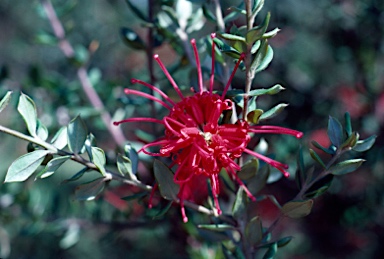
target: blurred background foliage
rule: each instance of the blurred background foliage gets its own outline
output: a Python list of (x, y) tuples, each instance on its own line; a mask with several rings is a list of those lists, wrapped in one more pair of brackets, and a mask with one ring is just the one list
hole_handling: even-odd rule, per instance
[[(384, 240), (384, 185), (383, 138), (381, 134), (384, 124), (384, 2), (377, 0), (320, 0), (316, 1), (294, 0), (267, 0), (260, 18), (269, 10), (272, 14), (269, 28), (278, 27), (282, 29), (271, 41), (275, 53), (273, 61), (267, 70), (257, 75), (253, 87), (269, 87), (279, 82), (287, 89), (276, 97), (263, 97), (261, 104), (267, 107), (283, 102), (291, 104), (283, 113), (273, 119), (273, 124), (288, 126), (304, 132), (303, 147), (310, 147), (312, 139), (326, 145), (328, 141), (326, 134), (328, 114), (341, 119), (346, 111), (350, 112), (354, 128), (365, 138), (373, 134), (379, 135), (375, 145), (364, 157), (367, 161), (358, 171), (348, 176), (335, 179), (328, 193), (316, 200), (313, 211), (308, 217), (298, 220), (286, 220), (276, 230), (282, 234), (294, 236), (293, 242), (279, 251), (278, 258), (384, 258), (382, 247)], [(183, 224), (177, 211), (171, 210), (165, 218), (152, 220), (153, 212), (144, 211), (145, 203), (140, 201), (123, 201), (118, 198), (132, 193), (130, 189), (111, 186), (94, 202), (78, 202), (73, 199), (74, 185), (60, 183), (73, 174), (75, 164), (71, 164), (50, 178), (22, 183), (0, 184), (0, 257), (19, 258), (104, 258), (212, 258), (219, 248), (214, 242), (216, 237), (197, 229), (191, 223)], [(78, 114), (83, 117), (90, 132), (97, 136), (98, 145), (105, 150), (116, 148), (104, 126), (82, 91), (76, 76), (76, 65), (66, 59), (58, 47), (38, 1), (0, 0), (0, 96), (8, 90), (25, 92), (35, 100), (41, 121), (54, 133)], [(56, 0), (52, 1), (66, 29), (68, 39), (75, 47), (78, 60), (87, 60), (90, 78), (108, 110), (118, 119), (133, 112), (134, 106), (143, 107), (148, 104), (140, 98), (136, 100), (123, 95), (122, 88), (130, 85), (132, 76), (150, 82), (145, 51), (134, 49), (125, 45), (120, 30), (124, 27), (132, 29), (145, 40), (148, 30), (123, 0), (90, 1)], [(2, 180), (11, 162), (26, 151), (26, 143), (0, 132), (0, 172)], [(297, 144), (290, 139), (271, 136), (268, 140), (280, 160), (287, 162), (294, 167)], [(293, 180), (285, 179), (266, 187), (265, 193), (273, 193), (279, 201), (288, 201), (298, 192)], [(173, 40), (164, 42), (154, 50), (168, 66), (183, 64)], [(14, 109), (8, 108), (0, 115), (0, 124), (25, 132), (24, 123)], [(188, 86), (191, 69), (182, 66), (173, 73), (178, 84)], [(206, 20), (203, 29), (192, 33), (190, 37), (201, 38), (216, 30), (215, 24)], [(261, 214), (265, 223), (277, 212), (268, 204), (264, 204)], [(239, 71), (233, 84), (235, 88), (243, 88), (245, 76)], [(144, 14), (148, 11), (146, 1), (132, 1)], [(242, 1), (220, 1), (225, 14), (227, 8)], [(126, 126), (124, 130), (128, 139), (137, 140), (133, 135), (134, 130)], [(154, 13), (159, 10), (160, 1), (155, 1)], [(244, 23), (241, 18), (231, 22), (238, 25)], [(197, 6), (206, 1), (191, 1)], [(162, 1), (171, 7), (174, 1)], [(196, 216), (192, 221), (198, 222), (203, 220)]]

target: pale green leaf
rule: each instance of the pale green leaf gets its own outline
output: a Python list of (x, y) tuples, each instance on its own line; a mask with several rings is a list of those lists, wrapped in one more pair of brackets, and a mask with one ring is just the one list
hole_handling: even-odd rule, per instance
[(28, 96), (23, 93), (22, 92), (19, 98), (19, 101), (17, 109), (23, 118), (27, 126), (27, 128), (31, 136), (36, 136), (37, 124), (37, 113), (35, 104), (33, 100)]

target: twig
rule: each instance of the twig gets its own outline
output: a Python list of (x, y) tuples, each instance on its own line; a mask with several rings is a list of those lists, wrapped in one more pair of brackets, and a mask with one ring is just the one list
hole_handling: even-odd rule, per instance
[[(81, 84), (83, 90), (91, 104), (100, 114), (103, 122), (117, 145), (122, 146), (126, 141), (123, 133), (120, 127), (113, 126), (111, 115), (106, 111), (104, 105), (89, 79), (86, 69), (85, 65), (83, 65), (78, 68), (77, 73), (78, 78)], [(74, 57), (75, 53), (73, 48), (69, 41), (66, 38), (64, 29), (61, 22), (60, 22), (50, 0), (41, 0), (42, 4), (52, 28), (54, 33), (56, 37), (59, 41), (58, 45), (66, 57), (70, 59)]]

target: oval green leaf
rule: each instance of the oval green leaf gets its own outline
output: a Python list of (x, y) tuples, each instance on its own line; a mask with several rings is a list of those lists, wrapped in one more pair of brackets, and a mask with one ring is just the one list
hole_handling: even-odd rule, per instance
[(36, 178), (45, 178), (50, 176), (65, 162), (71, 158), (71, 156), (67, 155), (69, 156), (62, 156), (54, 158), (48, 162), (46, 166), (43, 171), (42, 170)]
[(313, 204), (313, 200), (309, 199), (311, 200), (299, 201), (294, 201), (288, 202), (284, 204), (281, 210), (284, 215), (288, 217), (296, 219), (296, 218), (300, 218), (308, 215), (311, 211)]
[(106, 165), (106, 159), (104, 151), (100, 148), (91, 146), (92, 157), (92, 161), (99, 170), (102, 175), (105, 176), (106, 174), (105, 163)]
[(0, 112), (7, 106), (11, 98), (12, 91), (8, 91), (2, 99), (1, 98), (0, 105)]
[(85, 200), (87, 201), (95, 199), (95, 198), (103, 189), (105, 185), (105, 179), (106, 178), (102, 177), (94, 180), (90, 182), (77, 186), (75, 190), (75, 198), (78, 200)]
[(120, 154), (118, 154), (117, 160), (117, 164), (118, 170), (123, 176), (131, 180), (132, 180), (136, 181), (137, 179), (136, 175), (132, 173), (132, 165), (131, 160), (127, 157)]
[(33, 100), (28, 96), (23, 93), (22, 92), (19, 98), (19, 101), (17, 109), (18, 111), (21, 115), (25, 122), (27, 126), (28, 131), (30, 135), (35, 137), (36, 136), (37, 124), (37, 113), (35, 104)]
[(247, 239), (250, 245), (253, 246), (257, 244), (261, 241), (263, 233), (262, 228), (262, 223), (259, 217), (255, 217), (251, 219), (246, 226), (245, 233)]
[(8, 169), (4, 183), (5, 182), (20, 182), (24, 181), (30, 177), (40, 165), (44, 159), (46, 155), (52, 151), (46, 150), (37, 150), (30, 153), (28, 153), (20, 157), (13, 162)]
[(365, 160), (363, 159), (353, 159), (349, 160), (343, 161), (331, 167), (329, 170), (333, 175), (342, 175), (350, 173), (358, 169), (362, 164)]
[(176, 200), (178, 199), (177, 195), (179, 191), (180, 187), (179, 185), (174, 182), (174, 175), (172, 172), (165, 164), (158, 160), (154, 160), (154, 171), (155, 177), (158, 183), (161, 196), (166, 199), (169, 200)]
[(327, 133), (330, 140), (332, 144), (338, 148), (343, 142), (343, 131), (341, 123), (335, 118), (334, 118), (331, 116), (329, 116), (328, 129)]
[(76, 118), (71, 121), (67, 127), (68, 145), (69, 148), (71, 152), (77, 154), (81, 152), (87, 137), (87, 131), (86, 126), (84, 122), (79, 115)]

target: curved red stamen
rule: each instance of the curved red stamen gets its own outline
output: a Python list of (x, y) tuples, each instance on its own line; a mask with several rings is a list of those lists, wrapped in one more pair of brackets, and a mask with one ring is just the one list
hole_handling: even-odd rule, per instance
[(279, 170), (281, 172), (282, 172), (285, 177), (289, 177), (289, 172), (285, 170), (288, 169), (288, 165), (284, 164), (272, 159), (258, 153), (250, 150), (249, 149), (245, 149), (244, 152), (245, 152), (261, 160), (262, 160), (272, 166)]
[(158, 183), (155, 183), (155, 184), (152, 189), (150, 195), (148, 204), (148, 208), (150, 208), (150, 210), (153, 206), (153, 204), (152, 203), (155, 191), (158, 189)]
[(175, 105), (175, 103), (162, 91), (158, 88), (152, 85), (138, 79), (131, 79), (131, 83), (134, 84), (136, 84), (137, 83), (147, 87), (152, 90), (158, 93), (167, 101), (173, 105)]
[(155, 54), (154, 57), (155, 61), (156, 60), (163, 72), (166, 76), (177, 93), (180, 97), (182, 99), (184, 99), (184, 97), (181, 92), (178, 86), (168, 71), (165, 66), (162, 62), (157, 54)]
[(224, 100), (226, 94), (232, 81), (237, 70), (241, 62), (245, 57), (245, 53), (242, 53), (235, 66), (227, 83), (224, 89), (222, 94), (221, 99)]
[(161, 100), (149, 94), (141, 92), (136, 90), (129, 89), (125, 88), (127, 89), (124, 89), (125, 94), (129, 95), (130, 94), (141, 96), (148, 99), (156, 102), (160, 104), (164, 107), (168, 109), (169, 110), (171, 110), (171, 107), (167, 104)]
[(198, 73), (198, 78), (199, 92), (202, 93), (203, 91), (203, 81), (202, 74), (201, 65), (200, 61), (196, 44), (196, 40), (194, 39), (193, 39), (190, 41), (193, 48), (193, 50), (195, 57), (196, 62), (196, 66)]
[(229, 174), (233, 176), (240, 186), (242, 186), (247, 195), (252, 201), (256, 201), (256, 199), (253, 195), (248, 189), (242, 181), (237, 175), (233, 169), (233, 168), (229, 166), (227, 169), (227, 172), (229, 172)]
[(256, 126), (252, 126), (249, 128), (249, 132), (260, 133), (280, 134), (283, 134), (295, 136), (297, 138), (301, 138), (303, 135), (303, 133), (299, 131), (294, 130), (287, 128), (276, 126), (262, 125), (258, 125)]
[(214, 80), (215, 62), (215, 42), (213, 40), (216, 36), (216, 34), (214, 33), (211, 34), (212, 44), (212, 59), (211, 68), (210, 83), (210, 87), (209, 92), (212, 93), (213, 91)]

